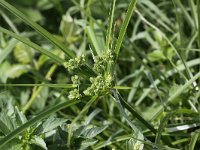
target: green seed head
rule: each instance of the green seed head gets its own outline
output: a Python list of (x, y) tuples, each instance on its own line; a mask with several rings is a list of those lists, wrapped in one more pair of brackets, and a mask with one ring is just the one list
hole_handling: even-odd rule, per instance
[(75, 99), (79, 99), (83, 96), (79, 93), (79, 90), (77, 89), (75, 89), (71, 91), (70, 90), (68, 98), (71, 100)]
[(83, 55), (81, 56), (79, 56), (75, 58), (68, 60), (68, 61), (63, 63), (64, 67), (67, 68), (68, 71), (71, 72), (75, 69), (76, 69), (84, 65), (85, 63), (85, 56)]

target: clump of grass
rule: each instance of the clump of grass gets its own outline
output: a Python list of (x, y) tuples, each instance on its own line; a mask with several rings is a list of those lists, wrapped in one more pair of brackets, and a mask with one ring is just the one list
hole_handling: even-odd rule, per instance
[[(0, 0), (1, 9), (0, 14), (3, 21), (0, 28), (0, 80), (1, 86), (0, 101), (0, 136), (0, 148), (9, 149), (101, 149), (125, 149), (129, 150), (156, 149), (187, 149), (192, 150), (199, 147), (199, 101), (200, 94), (198, 81), (200, 77), (199, 68), (200, 59), (199, 58), (199, 16), (198, 9), (200, 5), (198, 1), (172, 1), (166, 2), (159, 0), (155, 2), (144, 0), (118, 1), (114, 0), (105, 2), (92, 0), (78, 2), (74, 0), (69, 2), (59, 1), (28, 1), (7, 2)], [(60, 17), (60, 24), (52, 17), (53, 21), (49, 24), (50, 17), (49, 13)]]

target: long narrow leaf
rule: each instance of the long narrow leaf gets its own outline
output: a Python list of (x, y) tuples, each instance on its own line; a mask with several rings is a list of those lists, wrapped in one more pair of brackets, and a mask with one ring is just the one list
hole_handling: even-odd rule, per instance
[(25, 87), (40, 86), (46, 87), (61, 88), (73, 88), (73, 85), (71, 84), (0, 84), (0, 88), (1, 86), (10, 87)]
[(194, 150), (195, 148), (195, 146), (198, 140), (199, 135), (200, 135), (199, 131), (197, 131), (197, 132), (192, 134), (192, 136), (189, 146), (189, 150)]
[(21, 19), (28, 25), (32, 27), (34, 29), (44, 37), (47, 39), (57, 47), (61, 49), (69, 58), (71, 58), (75, 56), (72, 51), (68, 50), (66, 46), (58, 40), (50, 33), (45, 29), (36, 23), (26, 16), (21, 12), (7, 2), (3, 0), (0, 1), (0, 5), (1, 5), (9, 11)]
[(110, 14), (109, 20), (109, 24), (106, 38), (106, 48), (109, 49), (109, 47), (111, 40), (111, 36), (113, 24), (114, 14), (116, 0), (113, 0)]
[(100, 46), (95, 33), (92, 27), (88, 26), (87, 25), (86, 32), (89, 38), (90, 42), (92, 45), (92, 49), (94, 54), (100, 56), (102, 56), (102, 49), (100, 49)]
[(119, 52), (120, 49), (124, 38), (124, 36), (126, 32), (126, 30), (132, 15), (135, 8), (135, 7), (137, 0), (132, 0), (128, 8), (125, 19), (123, 23), (118, 37), (115, 48), (115, 53), (116, 57), (115, 60), (117, 60)]
[(0, 26), (0, 31), (11, 36), (20, 41), (35, 49), (36, 50), (37, 50), (43, 54), (49, 57), (56, 62), (60, 64), (61, 64), (65, 61), (64, 60), (52, 53), (48, 51), (36, 44), (27, 39), (22, 36), (16, 34), (8, 30), (1, 27)]

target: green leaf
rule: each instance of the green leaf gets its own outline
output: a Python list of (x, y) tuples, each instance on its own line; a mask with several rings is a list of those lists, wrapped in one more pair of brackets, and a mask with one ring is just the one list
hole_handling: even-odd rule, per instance
[(115, 53), (116, 57), (115, 60), (117, 60), (119, 53), (124, 37), (124, 36), (126, 32), (126, 30), (132, 15), (135, 8), (135, 7), (137, 0), (131, 0), (131, 1), (128, 8), (125, 19), (122, 25), (118, 38), (116, 42), (115, 49)]
[(51, 131), (59, 126), (60, 126), (66, 122), (68, 120), (63, 118), (57, 118), (51, 117), (49, 118), (42, 124), (42, 129), (43, 127), (42, 133), (45, 133)]
[(5, 61), (4, 63), (0, 64), (0, 78), (3, 83), (6, 83), (7, 79), (10, 78), (12, 79), (20, 77), (22, 74), (26, 73), (30, 70), (30, 66), (28, 65), (17, 64), (15, 65), (11, 65), (9, 62)]
[(25, 65), (18, 64), (10, 66), (10, 68), (6, 71), (6, 75), (7, 77), (12, 79), (17, 78), (24, 74), (25, 73), (26, 73), (30, 70), (30, 66), (29, 65)]
[(18, 5), (18, 6), (15, 7), (19, 10), (25, 15), (29, 18), (31, 18), (32, 21), (37, 22), (42, 21), (44, 19), (40, 11), (37, 10), (33, 8), (29, 7), (28, 8), (22, 7)]
[(200, 134), (199, 129), (198, 131), (193, 133), (192, 136), (191, 140), (189, 144), (189, 149), (187, 150), (195, 150), (195, 146), (198, 140)]
[(41, 113), (35, 117), (31, 119), (27, 122), (12, 132), (2, 139), (0, 141), (0, 148), (1, 148), (10, 141), (22, 132), (25, 131), (25, 130), (39, 121), (45, 118), (51, 114), (56, 112), (62, 109), (78, 103), (81, 101), (77, 100), (77, 101), (71, 100), (73, 101), (68, 101), (57, 105), (49, 108)]
[(17, 44), (14, 50), (14, 55), (18, 62), (20, 63), (27, 64), (31, 62), (32, 62), (34, 54), (33, 56), (33, 50), (28, 46), (20, 42), (18, 43)]
[(84, 138), (92, 138), (96, 136), (105, 130), (108, 126), (106, 125), (99, 127), (93, 127), (89, 129), (86, 129), (84, 132), (83, 130), (82, 136), (83, 134)]
[(92, 46), (92, 51), (95, 56), (98, 55), (98, 56), (102, 56), (102, 51), (104, 50), (100, 48), (99, 41), (97, 40), (97, 36), (92, 28), (93, 27), (87, 26), (86, 28), (86, 32), (89, 38), (91, 46)]
[(175, 112), (171, 112), (169, 113), (165, 116), (163, 118), (161, 121), (156, 134), (155, 142), (156, 144), (160, 144), (161, 136), (162, 138), (162, 133), (165, 128), (167, 124), (167, 122), (171, 116), (173, 116)]
[(78, 26), (74, 21), (74, 20), (70, 15), (68, 11), (62, 18), (62, 20), (60, 26), (60, 30), (62, 33), (67, 42), (70, 43), (76, 41), (78, 37)]
[(35, 112), (42, 111), (45, 107), (45, 106), (47, 99), (49, 96), (49, 88), (44, 86), (43, 87), (42, 92), (38, 93), (37, 96), (34, 101), (31, 107), (32, 108), (35, 110), (38, 110)]
[(23, 143), (18, 139), (13, 139), (13, 140), (1, 148), (4, 150), (22, 150)]
[(33, 144), (34, 144), (44, 149), (45, 150), (47, 150), (47, 148), (46, 144), (42, 138), (38, 136), (35, 136), (31, 138), (30, 143)]
[(6, 48), (3, 49), (5, 50), (0, 51), (0, 65), (2, 63), (5, 58), (7, 58), (7, 57), (12, 51), (15, 46), (15, 45), (18, 41), (14, 39), (11, 39), (8, 44)]
[[(169, 90), (169, 97), (173, 96), (177, 91), (177, 89), (183, 88), (181, 87), (184, 85), (179, 85), (175, 84), (171, 86)], [(177, 102), (182, 100), (182, 98), (180, 94), (179, 97), (178, 95), (175, 99), (174, 97), (173, 103), (175, 104)]]
[(80, 145), (80, 148), (77, 150), (85, 150), (89, 147), (95, 144), (95, 142), (96, 144), (98, 140), (92, 139), (85, 139), (87, 140), (83, 140)]
[(27, 119), (25, 115), (20, 111), (19, 110), (16, 106), (15, 109), (16, 120), (18, 123), (18, 125), (22, 125), (27, 122)]
[(148, 56), (149, 60), (153, 62), (154, 61), (159, 61), (166, 60), (166, 58), (162, 51), (158, 50), (156, 50), (148, 54)]
[(6, 73), (9, 69), (10, 67), (10, 63), (7, 61), (6, 61), (0, 64), (0, 76), (1, 82), (6, 83), (7, 79), (8, 78)]
[(87, 126), (97, 114), (101, 112), (102, 110), (98, 108), (97, 108), (94, 110), (93, 111), (87, 118), (84, 123), (85, 126)]
[[(125, 103), (122, 104), (121, 102), (123, 101), (120, 100), (121, 96), (119, 99), (120, 94), (119, 96), (119, 91), (118, 93), (116, 89), (114, 92), (114, 90), (112, 91), (113, 97), (113, 98), (117, 104), (118, 107), (122, 115), (126, 120), (129, 125), (137, 136), (138, 139), (140, 140), (144, 140), (144, 136), (142, 132), (132, 121), (128, 116), (123, 107)], [(148, 125), (149, 128), (149, 125), (151, 130), (153, 128), (153, 132), (155, 132), (154, 130), (155, 130), (148, 122), (147, 124), (146, 122), (142, 117), (139, 117), (143, 119), (142, 121), (144, 121), (146, 126), (146, 124)], [(136, 112), (132, 110), (131, 112), (134, 112), (134, 115), (140, 116), (140, 115), (136, 113)], [(127, 108), (126, 106), (125, 108)]]
[(112, 0), (112, 6), (110, 11), (109, 20), (109, 24), (106, 37), (106, 49), (108, 50), (110, 48), (111, 42), (112, 38), (111, 40), (112, 34), (113, 22), (114, 18), (114, 14), (115, 8), (116, 0)]
[(12, 117), (14, 116), (9, 116), (8, 113), (4, 112), (1, 112), (0, 117), (0, 128), (2, 132), (6, 135), (7, 135), (12, 131), (17, 128), (17, 125), (13, 118)]
[[(170, 103), (173, 103), (175, 99), (179, 96), (186, 90), (191, 86), (191, 84), (199, 78), (200, 78), (200, 72), (198, 73), (183, 85), (179, 88), (169, 97), (165, 103), (166, 105)], [(160, 106), (155, 109), (155, 113), (152, 115), (152, 119), (158, 116), (162, 113), (163, 109), (163, 106)], [(176, 103), (179, 101), (175, 101)]]
[(154, 133), (156, 133), (156, 129), (154, 129), (154, 127), (140, 115), (132, 106), (128, 103), (120, 96), (119, 98), (119, 96), (115, 97), (119, 99), (118, 100), (121, 104), (123, 107), (124, 107), (135, 117), (143, 124), (150, 130)]
[(7, 126), (1, 119), (0, 121), (0, 128), (1, 132), (5, 135), (9, 134), (11, 131)]

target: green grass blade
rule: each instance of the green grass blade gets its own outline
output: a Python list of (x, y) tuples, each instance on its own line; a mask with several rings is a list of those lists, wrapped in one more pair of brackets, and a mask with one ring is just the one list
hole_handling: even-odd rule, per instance
[[(150, 0), (142, 0), (137, 2), (140, 4), (141, 3), (146, 5), (146, 7), (147, 5), (146, 10), (151, 10), (147, 12), (151, 12), (147, 15), (151, 16), (155, 14), (156, 17), (157, 15), (157, 20), (155, 21), (162, 22), (161, 25), (163, 25), (164, 28), (166, 26), (165, 30), (166, 28), (169, 31), (174, 31), (172, 30), (173, 26), (169, 17), (167, 17), (167, 16), (158, 5), (154, 4), (156, 3)], [(154, 18), (153, 16), (152, 18)]]
[(114, 86), (113, 89), (124, 90), (131, 90), (132, 88), (133, 87), (125, 86)]
[(119, 53), (124, 37), (124, 36), (126, 32), (126, 30), (132, 15), (135, 8), (135, 7), (137, 0), (131, 0), (131, 1), (128, 8), (125, 19), (122, 25), (117, 41), (116, 40), (115, 52), (116, 58), (115, 56), (115, 61), (117, 60)]
[(56, 112), (67, 107), (74, 105), (80, 102), (80, 100), (74, 101), (75, 100), (71, 100), (66, 102), (65, 102), (52, 107), (44, 111), (32, 119), (31, 119), (27, 122), (9, 134), (1, 140), (0, 141), (0, 148), (2, 147), (17, 136), (18, 135), (24, 131), (31, 126), (45, 118), (51, 114)]
[(112, 92), (113, 94), (112, 98), (114, 99), (117, 104), (118, 107), (123, 116), (126, 120), (129, 125), (133, 130), (135, 133), (142, 132), (137, 128), (138, 127), (134, 125), (136, 124), (133, 124), (129, 117), (127, 115), (121, 103), (121, 101), (119, 97), (117, 92), (115, 91), (117, 90), (113, 90)]
[(86, 32), (89, 38), (91, 45), (92, 43), (92, 48), (94, 55), (102, 56), (102, 51), (104, 51), (100, 49), (100, 46), (97, 39), (94, 31), (92, 27), (88, 26), (86, 28)]
[(189, 4), (191, 9), (191, 13), (194, 21), (195, 28), (196, 30), (198, 26), (198, 22), (197, 11), (195, 11), (199, 9), (196, 9), (196, 8), (193, 0), (189, 0)]
[(189, 149), (187, 150), (195, 150), (195, 146), (198, 140), (198, 138), (200, 134), (200, 133), (198, 130), (196, 133), (195, 131), (192, 135), (192, 137), (189, 145)]
[[(173, 102), (173, 100), (177, 97), (184, 91), (188, 88), (190, 88), (188, 87), (192, 85), (191, 84), (199, 78), (200, 78), (200, 72), (198, 73), (183, 85), (181, 88), (177, 89), (177, 90), (174, 94), (169, 97), (165, 103), (165, 105), (170, 104), (168, 103)], [(161, 107), (160, 105), (156, 110), (156, 111), (153, 116), (152, 119), (156, 118), (156, 117), (162, 113), (163, 109), (162, 105)]]
[(106, 141), (99, 142), (98, 144), (94, 146), (94, 150), (102, 149), (109, 146), (110, 145), (114, 143), (115, 143), (128, 140), (134, 136), (131, 134), (129, 135), (125, 135), (116, 137), (112, 140), (108, 142)]
[[(150, 22), (144, 18), (142, 14), (137, 10), (136, 11), (137, 15), (138, 14), (142, 21), (144, 21), (146, 23), (155, 30), (159, 32), (168, 43), (174, 51), (179, 58), (183, 64), (186, 70), (186, 72), (189, 80), (190, 79), (193, 77), (193, 76), (190, 70), (185, 61), (181, 55), (178, 50), (166, 35), (166, 34), (161, 31), (160, 29)], [(194, 88), (196, 85), (196, 83), (194, 83)]]
[(114, 13), (116, 0), (113, 0), (112, 3), (112, 5), (109, 19), (109, 23), (106, 39), (106, 49), (109, 49), (109, 47), (111, 40), (112, 29), (113, 25)]
[(200, 78), (200, 72), (198, 73), (187, 82), (179, 89), (177, 89), (176, 93), (175, 93), (170, 97), (169, 98), (167, 102), (171, 102), (185, 90), (195, 81), (199, 78)]
[(58, 40), (50, 33), (47, 30), (43, 28), (39, 25), (31, 20), (31, 18), (29, 18), (26, 16), (21, 12), (7, 2), (3, 0), (0, 1), (0, 5), (1, 5), (9, 11), (21, 19), (28, 25), (34, 29), (39, 33), (45, 38), (47, 39), (57, 47), (63, 51), (69, 58), (71, 58), (75, 56), (72, 51), (68, 50), (66, 46)]
[(23, 37), (8, 30), (1, 27), (0, 26), (0, 31), (11, 36), (20, 41), (31, 47), (45, 55), (49, 57), (56, 62), (60, 64), (63, 64), (64, 60), (52, 53), (46, 50), (38, 45)]
[(161, 136), (162, 138), (162, 133), (165, 128), (167, 124), (167, 122), (172, 115), (174, 115), (175, 112), (170, 112), (170, 113), (163, 117), (163, 119), (161, 121), (157, 131), (155, 140), (155, 144), (160, 144)]
[(141, 83), (143, 76), (139, 75), (136, 79), (132, 84), (132, 86), (128, 96), (127, 101), (128, 103), (132, 102), (133, 98), (134, 100), (135, 94), (136, 94), (140, 83)]
[(1, 86), (8, 87), (26, 87), (41, 86), (45, 87), (60, 88), (64, 88), (69, 89), (74, 88), (73, 85), (74, 84), (0, 84), (0, 88)]
[(18, 34), (19, 34), (19, 32), (14, 24), (8, 16), (2, 11), (0, 11), (0, 13), (4, 19), (13, 31), (14, 32)]
[(132, 108), (133, 107), (129, 105), (125, 100), (120, 97), (120, 101), (123, 106), (135, 117), (143, 124), (151, 131), (155, 134), (156, 134), (156, 129), (154, 129), (154, 127), (148, 122), (137, 112)]
[[(156, 80), (155, 80), (153, 84), (152, 83), (146, 91), (145, 89), (145, 91), (142, 95), (137, 101), (135, 104), (137, 106), (141, 103), (150, 92), (153, 86), (154, 83), (156, 86), (162, 82), (158, 79)], [(168, 71), (165, 73), (167, 78), (171, 77), (172, 76), (177, 73), (179, 72), (177, 71), (184, 71), (185, 69), (184, 65), (182, 64), (178, 66), (177, 65), (177, 70), (176, 68)], [(187, 62), (187, 66), (191, 68), (192, 67), (200, 64), (200, 59), (198, 58)]]
[(200, 15), (199, 11), (200, 7), (200, 1), (197, 1), (197, 7), (198, 21), (198, 46), (200, 49)]
[(182, 11), (184, 15), (183, 15), (189, 24), (192, 28), (195, 27), (193, 19), (191, 17), (187, 11), (187, 10), (184, 6), (180, 0), (176, 1), (175, 1)]

